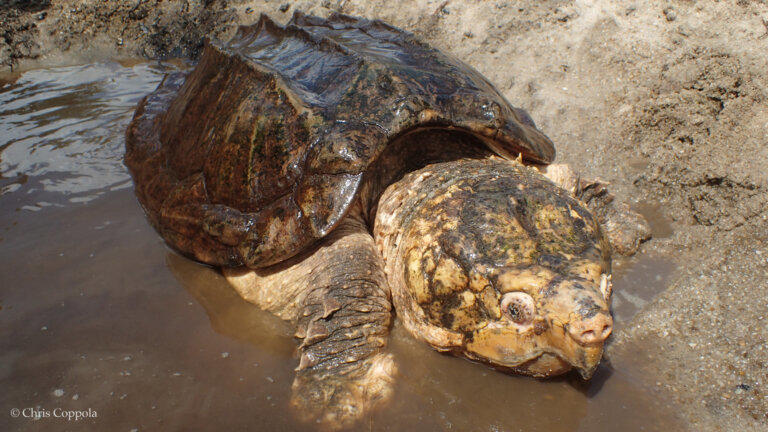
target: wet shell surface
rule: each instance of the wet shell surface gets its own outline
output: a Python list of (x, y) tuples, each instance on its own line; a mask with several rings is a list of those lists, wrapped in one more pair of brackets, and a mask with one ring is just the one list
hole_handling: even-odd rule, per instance
[(142, 101), (128, 130), (125, 162), (134, 177), (137, 195), (151, 222), (172, 247), (185, 254), (213, 265), (261, 267), (284, 261), (332, 231), (345, 216), (360, 187), (362, 176), (393, 139), (419, 128), (457, 129), (475, 136), (499, 156), (545, 164), (554, 160), (554, 146), (535, 126), (525, 111), (512, 107), (490, 83), (471, 67), (418, 41), (414, 36), (384, 23), (335, 14), (326, 19), (296, 14), (286, 26), (280, 26), (264, 15), (256, 24), (241, 28), (233, 39), (225, 44), (208, 40), (199, 64), (192, 72), (168, 75), (155, 92)]

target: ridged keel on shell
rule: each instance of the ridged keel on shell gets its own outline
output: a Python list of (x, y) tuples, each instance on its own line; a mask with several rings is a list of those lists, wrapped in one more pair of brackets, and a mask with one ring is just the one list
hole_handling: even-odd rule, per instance
[(126, 163), (134, 176), (137, 194), (153, 225), (172, 247), (199, 260), (216, 265), (262, 267), (288, 259), (335, 228), (346, 213), (357, 192), (364, 172), (394, 137), (423, 126), (465, 130), (481, 138), (494, 151), (505, 157), (518, 157), (545, 164), (554, 159), (554, 147), (522, 111), (512, 107), (478, 72), (461, 62), (417, 41), (413, 36), (380, 22), (338, 15), (324, 19), (298, 14), (283, 28), (263, 15), (256, 25), (241, 28), (228, 44), (208, 42), (197, 68), (187, 77), (177, 73), (166, 78), (156, 91), (141, 102), (127, 135)]

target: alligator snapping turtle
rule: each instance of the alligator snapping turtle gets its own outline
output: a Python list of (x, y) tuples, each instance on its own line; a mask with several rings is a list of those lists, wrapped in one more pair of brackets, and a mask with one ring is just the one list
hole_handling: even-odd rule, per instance
[[(610, 296), (611, 247), (598, 219), (584, 202), (614, 227), (619, 244), (633, 215), (614, 208), (602, 183), (581, 181), (563, 166), (547, 170), (555, 155), (554, 146), (524, 111), (513, 107), (477, 70), (416, 40), (412, 35), (384, 23), (337, 14), (325, 19), (297, 14), (283, 27), (263, 15), (255, 25), (240, 28), (229, 44), (207, 41), (200, 61), (192, 73), (172, 73), (141, 102), (128, 129), (125, 161), (135, 180), (136, 194), (152, 225), (173, 249), (202, 262), (220, 267), (240, 296), (296, 324), (300, 358), (293, 387), (293, 402), (305, 416), (337, 427), (352, 421), (390, 394), (395, 362), (384, 350), (394, 309), (412, 335), (440, 350), (515, 372), (540, 377), (554, 376), (575, 368), (588, 379), (601, 359), (604, 339), (611, 333)], [(630, 242), (637, 243), (638, 232), (629, 232)]]

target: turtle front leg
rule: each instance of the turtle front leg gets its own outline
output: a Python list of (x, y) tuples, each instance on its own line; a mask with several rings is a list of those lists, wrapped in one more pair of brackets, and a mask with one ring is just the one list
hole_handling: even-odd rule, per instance
[(325, 430), (348, 427), (391, 396), (395, 365), (391, 355), (384, 352), (391, 322), (391, 302), (382, 260), (369, 233), (361, 220), (348, 216), (338, 227), (311, 250), (284, 263), (261, 270), (225, 270), (225, 274), (241, 296), (282, 317), (297, 322), (297, 337), (303, 339), (298, 349), (300, 358), (292, 388), (292, 403), (302, 420), (320, 423)]
[(372, 238), (361, 222), (350, 220), (336, 230), (344, 237), (338, 240), (328, 239), (327, 259), (310, 277), (311, 290), (300, 304), (297, 335), (304, 339), (299, 348), (301, 357), (293, 387), (292, 403), (306, 419), (317, 419), (331, 428), (346, 426), (367, 413), (378, 403), (385, 401), (390, 396), (395, 368), (391, 355), (381, 352), (386, 345), (391, 317), (391, 304), (382, 262)]
[(631, 209), (625, 202), (616, 202), (613, 195), (608, 189), (608, 183), (597, 179), (583, 179), (566, 164), (553, 164), (539, 169), (542, 173), (553, 182), (583, 202), (598, 219), (604, 230), (614, 251), (623, 255), (630, 256), (636, 253), (641, 243), (651, 238), (651, 229), (644, 217)]

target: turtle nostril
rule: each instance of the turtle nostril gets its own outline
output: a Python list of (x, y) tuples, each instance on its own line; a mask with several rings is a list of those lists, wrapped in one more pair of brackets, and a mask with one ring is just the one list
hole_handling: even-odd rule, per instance
[(589, 344), (602, 342), (612, 333), (612, 317), (602, 314), (600, 314), (590, 319), (576, 323), (569, 328), (569, 332), (572, 338), (577, 342), (581, 344)]

